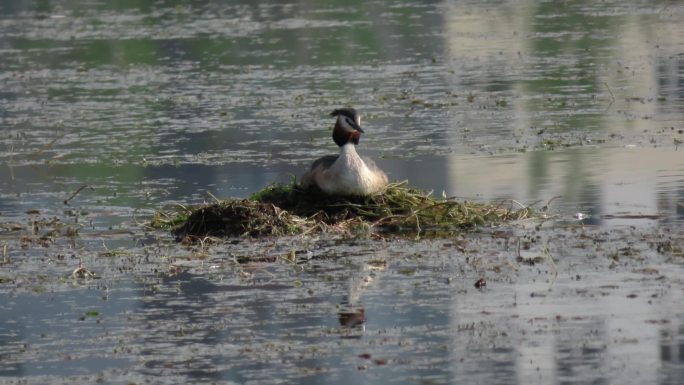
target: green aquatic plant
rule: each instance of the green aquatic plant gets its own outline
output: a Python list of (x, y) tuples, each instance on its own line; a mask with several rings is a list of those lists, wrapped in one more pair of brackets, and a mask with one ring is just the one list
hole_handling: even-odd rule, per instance
[(174, 230), (183, 225), (188, 219), (188, 218), (193, 211), (193, 209), (182, 205), (178, 205), (172, 209), (160, 210), (155, 211), (150, 221), (145, 224), (146, 227), (153, 229)]

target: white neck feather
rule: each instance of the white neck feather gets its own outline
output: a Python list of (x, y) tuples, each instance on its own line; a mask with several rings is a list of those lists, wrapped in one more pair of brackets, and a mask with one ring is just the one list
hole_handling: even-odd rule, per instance
[(340, 155), (344, 156), (345, 155), (358, 157), (358, 154), (355, 147), (357, 147), (352, 143), (348, 143), (340, 147)]

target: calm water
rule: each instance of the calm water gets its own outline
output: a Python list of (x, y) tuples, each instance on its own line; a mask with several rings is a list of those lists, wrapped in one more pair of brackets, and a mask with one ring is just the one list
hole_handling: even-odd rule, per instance
[[(0, 382), (21, 383), (330, 383), (649, 383), (676, 384), (684, 381), (684, 42), (684, 5), (674, 1), (550, 1), (338, 2), (0, 1)], [(299, 177), (314, 158), (337, 151), (330, 138), (330, 110), (349, 105), (361, 110), (366, 133), (359, 147), (394, 178), (445, 195), (485, 201), (511, 199), (526, 205), (549, 205), (557, 220), (525, 224), (437, 241), (388, 241), (293, 238), (191, 247), (178, 245), (166, 234), (146, 233), (138, 224), (161, 206), (211, 201), (210, 195), (244, 197), (273, 182)], [(100, 279), (81, 280), (70, 277), (79, 263), (97, 273)], [(522, 258), (539, 258), (534, 266), (516, 261), (520, 241)], [(488, 278), (487, 290), (476, 290), (472, 284), (481, 277)], [(299, 260), (295, 266), (282, 257), (293, 251)], [(255, 258), (253, 263), (238, 265), (236, 259)]]

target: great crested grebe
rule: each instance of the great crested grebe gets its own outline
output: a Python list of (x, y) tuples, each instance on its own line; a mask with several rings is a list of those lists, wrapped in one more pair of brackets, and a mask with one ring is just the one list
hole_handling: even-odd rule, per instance
[(359, 195), (363, 196), (373, 194), (383, 189), (388, 184), (388, 177), (371, 159), (359, 157), (354, 146), (358, 145), (361, 134), (364, 133), (360, 125), (360, 117), (356, 110), (352, 108), (335, 109), (330, 115), (337, 118), (332, 135), (334, 141), (340, 148), (340, 154), (324, 156), (314, 161), (309, 171), (304, 174), (301, 180), (302, 187), (307, 188), (315, 186), (328, 195)]

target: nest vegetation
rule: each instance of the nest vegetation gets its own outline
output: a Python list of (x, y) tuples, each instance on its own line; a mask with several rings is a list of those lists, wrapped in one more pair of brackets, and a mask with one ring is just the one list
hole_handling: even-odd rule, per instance
[(317, 190), (303, 189), (294, 182), (287, 184), (275, 184), (257, 192), (247, 199), (228, 199), (194, 208), (182, 208), (174, 213), (157, 212), (151, 223), (153, 227), (170, 229), (179, 237), (194, 236), (198, 237), (209, 236), (231, 237), (236, 236), (276, 236), (318, 232), (348, 232), (360, 229), (380, 233), (418, 233), (422, 232), (445, 233), (469, 229), (479, 226), (497, 224), (507, 221), (524, 219), (534, 215), (533, 209), (508, 202), (492, 204), (464, 201), (453, 198), (436, 198), (425, 192), (408, 186), (406, 181), (390, 184), (382, 192), (369, 196), (328, 196)]

